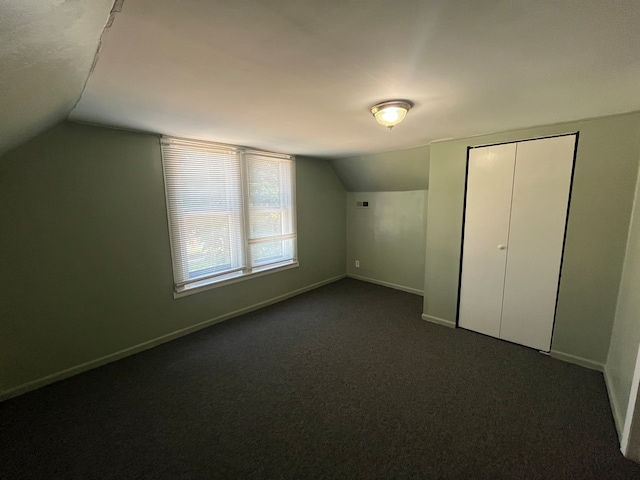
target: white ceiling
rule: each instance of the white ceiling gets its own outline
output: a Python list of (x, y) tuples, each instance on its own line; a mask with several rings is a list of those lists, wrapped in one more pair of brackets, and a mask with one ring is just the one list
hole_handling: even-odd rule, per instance
[[(636, 0), (482, 0), (232, 0), (126, 0), (111, 27), (104, 30), (102, 50), (80, 101), (70, 116), (72, 120), (244, 145), (297, 154), (338, 157), (408, 148), (438, 139), (479, 134), (576, 119), (640, 110), (640, 2)], [(3, 113), (0, 135), (13, 123), (19, 132), (25, 116), (58, 115), (74, 99), (57, 78), (64, 77), (77, 93), (77, 80), (87, 73), (86, 56), (95, 46), (105, 20), (105, 5), (113, 1), (15, 1), (8, 2), (16, 12), (20, 4), (45, 5), (56, 17), (63, 10), (82, 14), (82, 18), (53, 20), (44, 11), (23, 13), (50, 23), (29, 22), (30, 28), (6, 28), (4, 10), (0, 22), (0, 52), (4, 71), (8, 41), (13, 49), (36, 48), (43, 63), (32, 75), (0, 75), (1, 105), (14, 95), (10, 116)], [(390, 131), (375, 123), (368, 109), (373, 103), (394, 98), (409, 99), (416, 104), (403, 123)], [(31, 87), (26, 80), (50, 85), (47, 98), (29, 98)], [(17, 58), (8, 68), (22, 71), (28, 67)], [(52, 103), (58, 105), (38, 114), (39, 102)], [(82, 41), (74, 38), (75, 30), (91, 31)]]
[(45, 129), (65, 119), (80, 97), (94, 58), (101, 34), (109, 15), (114, 0), (76, 0), (72, 2), (59, 0), (0, 0), (0, 154), (16, 146)]

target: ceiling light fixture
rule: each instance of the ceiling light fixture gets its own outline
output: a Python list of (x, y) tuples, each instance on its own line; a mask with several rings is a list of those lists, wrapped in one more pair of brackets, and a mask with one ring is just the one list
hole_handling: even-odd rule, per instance
[(407, 112), (411, 109), (413, 105), (411, 102), (403, 100), (394, 100), (390, 101), (387, 101), (374, 105), (370, 110), (378, 123), (391, 129), (405, 118)]

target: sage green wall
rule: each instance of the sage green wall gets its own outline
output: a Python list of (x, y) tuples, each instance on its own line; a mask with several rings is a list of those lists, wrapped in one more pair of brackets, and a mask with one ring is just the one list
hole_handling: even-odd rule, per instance
[(331, 164), (348, 192), (377, 192), (427, 190), (429, 181), (428, 177), (429, 167), (429, 145), (415, 148), (330, 160)]
[[(429, 179), (429, 146), (330, 160), (332, 166), (348, 192), (347, 221), (347, 271), (350, 276), (421, 294), (424, 283), (424, 248), (426, 224), (426, 198)], [(355, 204), (359, 199), (371, 202), (369, 209), (356, 209)], [(355, 259), (360, 261), (361, 267), (355, 268)]]
[[(422, 294), (424, 282), (424, 262), (426, 226), (426, 210), (427, 190), (402, 192), (347, 192), (347, 273), (351, 276), (398, 288), (415, 293)], [(355, 205), (359, 201), (369, 201), (369, 208), (360, 208)], [(355, 260), (359, 260), (361, 267), (355, 268)]]
[[(615, 319), (605, 371), (613, 410), (618, 430), (622, 430), (627, 411), (640, 343), (640, 191), (640, 175), (636, 187), (635, 201), (629, 233)], [(640, 446), (640, 418), (636, 418), (636, 427), (633, 433), (634, 439)], [(640, 461), (640, 448), (636, 453), (634, 458)]]
[(21, 391), (27, 382), (37, 382), (46, 377), (157, 338), (344, 275), (345, 274), (345, 190), (326, 160), (297, 159), (297, 218), (300, 267), (174, 300), (172, 294), (172, 275), (159, 141), (158, 136), (64, 123), (0, 158), (0, 252), (0, 397)]
[(557, 312), (551, 352), (562, 358), (601, 369), (607, 357), (621, 275), (640, 153), (640, 112), (630, 114), (552, 125), (535, 127), (503, 133), (432, 143), (430, 154), (430, 182), (428, 204), (425, 279), (424, 313), (427, 318), (456, 322), (463, 213), (466, 156), (468, 146), (505, 142), (580, 131)]

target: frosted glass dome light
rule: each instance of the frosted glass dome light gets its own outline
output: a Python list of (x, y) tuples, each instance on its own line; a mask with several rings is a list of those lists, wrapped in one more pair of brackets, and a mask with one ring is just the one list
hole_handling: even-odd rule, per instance
[(370, 110), (378, 123), (391, 129), (392, 128), (403, 120), (408, 112), (413, 106), (410, 102), (402, 100), (396, 100), (392, 101), (387, 101), (374, 105)]

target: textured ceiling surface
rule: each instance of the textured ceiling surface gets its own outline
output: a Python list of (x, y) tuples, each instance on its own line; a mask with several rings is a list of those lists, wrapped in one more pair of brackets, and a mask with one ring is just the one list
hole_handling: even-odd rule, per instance
[[(92, 75), (88, 72), (114, 0), (5, 0), (0, 3), (0, 152), (67, 116), (90, 79), (70, 119), (77, 121), (245, 145), (296, 154), (342, 157), (402, 149), (428, 144), (432, 140), (465, 136), (618, 113), (640, 110), (640, 2), (636, 0), (597, 1), (429, 0), (216, 0), (126, 0), (102, 36), (102, 48)], [(404, 122), (390, 131), (375, 123), (368, 109), (377, 102), (394, 98), (408, 99), (416, 103)]]
[[(232, 0), (127, 0), (103, 39), (103, 48), (87, 88), (71, 118), (80, 121), (219, 141), (299, 154), (339, 157), (407, 148), (443, 138), (466, 136), (640, 109), (640, 3), (636, 0), (598, 1), (572, 0), (543, 0), (533, 1), (387, 0)], [(376, 102), (403, 97), (416, 103), (404, 122), (390, 131), (377, 124), (367, 109)]]
[(103, 29), (108, 19), (114, 0), (1, 0), (0, 5), (0, 155), (43, 130), (67, 118), (81, 94), (89, 73)]

